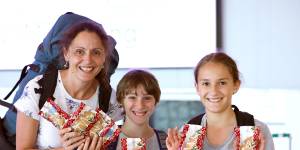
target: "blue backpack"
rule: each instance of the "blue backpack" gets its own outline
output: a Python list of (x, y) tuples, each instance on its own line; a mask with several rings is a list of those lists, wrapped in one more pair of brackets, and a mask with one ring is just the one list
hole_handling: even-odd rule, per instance
[[(77, 22), (86, 20), (93, 21), (86, 17), (70, 12), (69, 12), (60, 16), (50, 31), (46, 36), (43, 41), (38, 47), (35, 56), (35, 60), (32, 64), (26, 65), (23, 69), (19, 80), (12, 89), (3, 100), (7, 100), (14, 90), (18, 87), (18, 89), (14, 97), (13, 102), (14, 103), (19, 99), (23, 92), (24, 88), (29, 81), (38, 75), (44, 74), (44, 81), (42, 81), (38, 84), (47, 85), (52, 81), (56, 81), (58, 69), (63, 69), (63, 65), (66, 63), (61, 53), (59, 42), (62, 37), (63, 33), (73, 24)], [(4, 101), (0, 99), (0, 105), (10, 108), (9, 109), (4, 118), (0, 120), (0, 144), (2, 148), (9, 149), (15, 149), (16, 122), (16, 110), (13, 105)], [(108, 35), (108, 49), (110, 49), (112, 53), (111, 54), (108, 61), (109, 61), (108, 76), (107, 78), (109, 83), (110, 76), (116, 71), (114, 70), (118, 67), (119, 57), (117, 50), (115, 49), (116, 41), (112, 37)], [(45, 102), (45, 98), (52, 96), (55, 89), (56, 83), (54, 84), (47, 86), (40, 90), (48, 92), (41, 92), (41, 97), (39, 103), (39, 107), (41, 108)], [(101, 24), (97, 23), (100, 27), (104, 30)], [(104, 107), (108, 107), (106, 103)]]

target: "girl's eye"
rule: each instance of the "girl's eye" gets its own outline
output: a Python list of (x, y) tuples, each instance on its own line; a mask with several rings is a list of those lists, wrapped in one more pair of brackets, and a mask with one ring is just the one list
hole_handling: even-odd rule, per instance
[(204, 86), (209, 86), (209, 82), (201, 82), (201, 85)]

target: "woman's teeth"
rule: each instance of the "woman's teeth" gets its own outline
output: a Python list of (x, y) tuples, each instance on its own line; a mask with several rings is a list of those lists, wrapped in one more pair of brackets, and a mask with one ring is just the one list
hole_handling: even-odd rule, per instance
[(81, 70), (85, 72), (90, 72), (95, 68), (91, 67), (81, 66), (79, 67), (80, 69)]

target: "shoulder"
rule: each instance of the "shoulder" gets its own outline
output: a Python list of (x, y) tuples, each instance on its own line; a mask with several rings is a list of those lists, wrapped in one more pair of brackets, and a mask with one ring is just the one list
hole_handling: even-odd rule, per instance
[(268, 125), (263, 122), (259, 120), (255, 119), (254, 118), (255, 122), (255, 126), (259, 127), (260, 130), (263, 135), (265, 142), (264, 141), (265, 145), (265, 148), (268, 149), (273, 150), (274, 148), (274, 144), (271, 132), (270, 131)]

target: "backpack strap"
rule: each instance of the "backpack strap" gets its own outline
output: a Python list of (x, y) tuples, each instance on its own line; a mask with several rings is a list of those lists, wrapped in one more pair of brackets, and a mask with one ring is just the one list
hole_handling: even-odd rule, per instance
[(234, 105), (232, 105), (232, 107), (234, 110), (236, 117), (237, 121), (237, 125), (240, 126), (255, 126), (254, 116), (246, 112), (239, 111), (238, 107)]
[[(255, 126), (254, 116), (246, 112), (239, 111), (238, 107), (234, 105), (232, 105), (232, 107), (234, 110), (235, 116), (236, 114), (237, 125), (240, 126)], [(199, 115), (193, 118), (189, 121), (188, 120), (188, 124), (192, 124), (201, 125), (202, 117), (203, 119), (204, 114), (200, 114), (202, 115)]]
[(29, 69), (34, 71), (37, 72), (39, 71), (39, 66), (34, 64), (30, 64), (25, 66), (24, 66), (21, 72), (21, 74), (18, 81), (16, 82), (14, 86), (10, 91), (5, 97), (3, 101), (1, 98), (0, 101), (0, 105), (4, 106), (10, 109), (15, 112), (16, 112), (16, 109), (13, 104), (6, 102), (5, 100), (7, 100), (15, 90), (18, 86), (20, 83), (28, 73), (28, 71)]
[(36, 93), (40, 93), (41, 95), (39, 101), (39, 109), (41, 109), (49, 97), (50, 99), (50, 97), (54, 99), (53, 95), (56, 87), (58, 74), (58, 70), (57, 70), (55, 65), (51, 64), (47, 67), (47, 69), (45, 73), (44, 72), (43, 78), (41, 78), (38, 82), (38, 83), (40, 86), (40, 88), (38, 89), (36, 88), (34, 89)]
[(159, 146), (160, 150), (167, 150), (166, 142), (167, 134), (163, 131), (154, 129), (155, 133), (159, 143)]
[(190, 124), (201, 125), (202, 119), (205, 113), (201, 114), (193, 118), (189, 121), (188, 120), (188, 124)]

